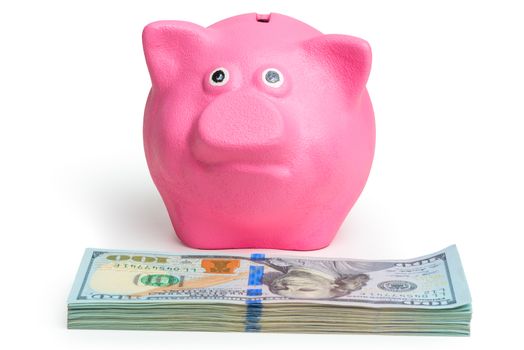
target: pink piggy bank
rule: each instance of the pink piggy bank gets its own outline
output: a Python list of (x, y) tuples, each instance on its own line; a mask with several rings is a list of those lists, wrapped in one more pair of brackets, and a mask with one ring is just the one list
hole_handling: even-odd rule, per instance
[(183, 243), (192, 247), (206, 249), (233, 248), (268, 248), (298, 250), (311, 250), (325, 247), (330, 243), (364, 187), (373, 159), (375, 140), (374, 115), (366, 87), (371, 64), (371, 51), (367, 42), (355, 37), (343, 35), (325, 35), (306, 24), (286, 16), (274, 13), (269, 15), (246, 14), (226, 19), (206, 28), (183, 21), (159, 21), (147, 25), (143, 32), (143, 46), (152, 84), (145, 109), (144, 126), (145, 152), (150, 172), (167, 208), (176, 233)]

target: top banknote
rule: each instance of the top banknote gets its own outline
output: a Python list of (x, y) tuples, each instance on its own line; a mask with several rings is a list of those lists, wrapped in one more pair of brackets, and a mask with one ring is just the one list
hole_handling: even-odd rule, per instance
[(259, 303), (308, 303), (363, 307), (440, 309), (455, 308), (472, 303), (467, 284), (456, 246), (451, 246), (441, 251), (415, 259), (374, 261), (337, 258), (275, 256), (264, 254), (238, 255), (180, 255), (152, 252), (141, 252), (105, 249), (87, 249), (84, 256), (69, 298), (68, 304), (137, 302), (142, 303), (200, 303), (244, 304)]

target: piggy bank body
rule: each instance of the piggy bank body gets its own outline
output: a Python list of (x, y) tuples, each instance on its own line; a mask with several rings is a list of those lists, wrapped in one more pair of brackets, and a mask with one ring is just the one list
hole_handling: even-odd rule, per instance
[(144, 127), (145, 152), (150, 172), (167, 208), (176, 233), (187, 246), (206, 249), (231, 248), (268, 248), (298, 250), (319, 249), (329, 244), (363, 189), (369, 173), (374, 152), (375, 130), (372, 106), (365, 86), (370, 71), (371, 53), (367, 41), (346, 35), (325, 35), (298, 20), (279, 14), (264, 15), (246, 14), (227, 19), (206, 28), (188, 22), (174, 21), (154, 22), (145, 27), (143, 34), (144, 53), (153, 84), (145, 108)]

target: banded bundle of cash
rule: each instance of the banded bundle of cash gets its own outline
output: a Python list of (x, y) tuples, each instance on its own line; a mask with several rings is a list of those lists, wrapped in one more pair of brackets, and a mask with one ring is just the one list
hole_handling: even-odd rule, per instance
[(263, 254), (239, 255), (181, 255), (96, 249), (87, 249), (78, 272), (68, 303), (68, 327), (76, 329), (124, 329), (147, 330), (298, 332), (311, 333), (368, 333), (393, 334), (468, 335), (471, 316), (470, 294), (456, 247), (451, 246), (444, 250), (419, 258), (402, 261), (367, 261), (363, 260), (268, 256)]

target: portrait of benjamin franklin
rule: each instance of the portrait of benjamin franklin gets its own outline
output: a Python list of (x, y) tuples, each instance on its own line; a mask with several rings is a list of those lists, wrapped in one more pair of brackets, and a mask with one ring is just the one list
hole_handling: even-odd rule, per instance
[(264, 260), (263, 264), (271, 269), (264, 274), (264, 283), (272, 293), (283, 297), (295, 299), (333, 299), (341, 297), (363, 288), (370, 279), (368, 272), (382, 270), (392, 267), (393, 263), (371, 262), (356, 262), (337, 260), (314, 260), (269, 258)]

